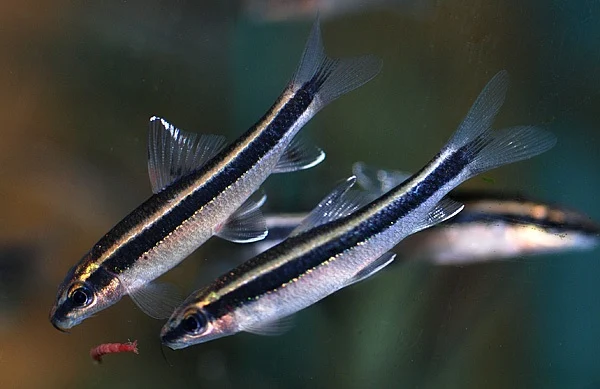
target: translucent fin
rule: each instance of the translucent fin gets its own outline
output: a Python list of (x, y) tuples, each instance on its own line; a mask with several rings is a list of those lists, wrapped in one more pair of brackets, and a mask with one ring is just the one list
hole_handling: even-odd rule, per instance
[(426, 229), (451, 218), (460, 212), (464, 207), (464, 205), (453, 200), (449, 198), (443, 198), (427, 215), (424, 219), (414, 225), (412, 232), (413, 233)]
[(410, 178), (412, 174), (405, 172), (389, 170), (377, 169), (362, 162), (356, 162), (352, 168), (353, 173), (356, 177), (359, 185), (366, 190), (382, 195)]
[(267, 336), (277, 336), (282, 334), (290, 330), (293, 326), (293, 316), (288, 316), (283, 318), (282, 318), (269, 322), (251, 326), (247, 326), (243, 328), (243, 331), (254, 334), (258, 335)]
[(356, 177), (352, 176), (341, 183), (313, 209), (296, 229), (292, 232), (291, 236), (297, 235), (311, 229), (348, 215), (371, 201), (377, 197), (366, 191), (351, 190), (356, 181)]
[(457, 149), (480, 139), (479, 147), (483, 147), (485, 144), (481, 138), (490, 130), (494, 120), (501, 107), (504, 102), (509, 82), (508, 73), (503, 69), (491, 79), (483, 89), (451, 139), (449, 144)]
[(185, 132), (175, 127), (163, 119), (155, 116), (150, 119), (148, 147), (148, 169), (153, 191), (157, 193), (178, 179), (196, 170), (202, 166), (219, 152), (225, 144), (225, 137), (216, 135), (201, 135)]
[(180, 292), (174, 285), (163, 283), (152, 282), (139, 289), (129, 293), (129, 295), (137, 306), (146, 314), (151, 317), (157, 319), (165, 319), (169, 317), (175, 309), (183, 300)]
[(469, 167), (472, 176), (499, 166), (530, 158), (551, 149), (556, 143), (556, 137), (551, 133), (538, 127), (530, 126), (517, 126), (496, 131), (490, 136), (491, 140), (475, 158), (470, 164)]
[(368, 265), (360, 271), (353, 277), (347, 281), (346, 286), (348, 286), (361, 281), (373, 275), (379, 271), (384, 268), (392, 262), (396, 256), (396, 254), (391, 252), (387, 252)]
[(320, 24), (318, 18), (314, 23), (298, 68), (292, 80), (293, 89), (305, 86), (316, 93), (314, 109), (318, 110), (341, 95), (359, 87), (367, 82), (377, 75), (381, 68), (381, 61), (373, 56), (365, 56), (348, 59), (331, 59), (326, 56), (322, 42)]
[(219, 227), (215, 235), (232, 242), (241, 243), (249, 243), (259, 241), (265, 238), (268, 233), (265, 220), (260, 208), (266, 202), (266, 195), (263, 193), (255, 193), (233, 213), (223, 225)]
[(506, 71), (501, 71), (492, 78), (481, 93), (465, 118), (445, 148), (455, 151), (460, 149), (461, 153), (471, 159), (468, 165), (468, 172), (465, 179), (496, 167), (532, 157), (550, 149), (556, 142), (554, 135), (540, 128), (529, 126), (514, 127), (497, 131), (490, 131), (494, 119), (504, 101), (508, 84), (508, 76)]
[(273, 172), (274, 173), (284, 173), (307, 169), (316, 166), (325, 159), (325, 155), (324, 151), (317, 147), (309, 144), (297, 136), (291, 142), (278, 162)]

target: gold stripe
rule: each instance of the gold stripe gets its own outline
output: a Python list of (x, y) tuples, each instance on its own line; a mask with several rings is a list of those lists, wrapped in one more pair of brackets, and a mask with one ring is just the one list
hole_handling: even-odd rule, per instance
[[(315, 248), (326, 244), (339, 238), (349, 231), (375, 216), (381, 211), (389, 206), (401, 196), (408, 191), (412, 189), (438, 168), (447, 158), (453, 154), (452, 150), (447, 150), (440, 154), (416, 175), (397, 188), (390, 190), (390, 196), (378, 199), (368, 208), (364, 208), (360, 211), (352, 214), (346, 223), (312, 238), (298, 245), (288, 253), (273, 259), (269, 262), (248, 271), (235, 281), (227, 284), (215, 291), (211, 291), (210, 298), (206, 298), (196, 303), (199, 307), (219, 299), (223, 296), (234, 291), (240, 287), (264, 274), (268, 274), (288, 262), (300, 257)], [(338, 257), (334, 257), (321, 262), (318, 266), (327, 265)], [(314, 269), (309, 269), (308, 272), (312, 271)]]
[[(113, 244), (104, 254), (94, 261), (98, 266), (107, 260), (122, 246), (139, 236), (142, 232), (167, 215), (172, 209), (176, 207), (186, 198), (198, 190), (208, 181), (220, 173), (235, 161), (236, 157), (250, 146), (264, 131), (273, 121), (282, 109), (295, 95), (288, 87), (279, 98), (275, 104), (264, 117), (246, 137), (230, 154), (225, 157), (221, 163), (210, 170), (196, 180), (194, 184), (183, 190), (171, 201), (164, 204), (163, 207), (147, 217), (143, 222), (131, 229)], [(195, 216), (202, 208), (194, 213)]]

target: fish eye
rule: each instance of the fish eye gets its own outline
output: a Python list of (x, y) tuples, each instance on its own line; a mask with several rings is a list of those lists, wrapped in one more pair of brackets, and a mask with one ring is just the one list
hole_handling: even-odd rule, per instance
[(87, 286), (83, 285), (79, 285), (72, 288), (69, 294), (69, 298), (75, 306), (80, 307), (86, 306), (91, 302), (92, 298), (92, 292)]
[(201, 313), (192, 313), (187, 315), (181, 322), (182, 329), (189, 334), (196, 334), (200, 332), (205, 328), (206, 324), (206, 320)]

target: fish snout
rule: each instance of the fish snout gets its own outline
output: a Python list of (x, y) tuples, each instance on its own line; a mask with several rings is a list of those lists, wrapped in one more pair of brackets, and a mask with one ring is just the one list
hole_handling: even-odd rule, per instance
[(166, 346), (174, 350), (180, 349), (185, 347), (180, 340), (176, 330), (174, 330), (167, 326), (166, 326), (161, 329), (160, 335), (161, 343)]
[(53, 317), (51, 317), (50, 320), (51, 324), (58, 330), (64, 333), (68, 333), (70, 332), (66, 330), (66, 327), (64, 327)]
[(64, 333), (68, 333), (70, 332), (66, 330), (70, 328), (70, 326), (65, 324), (63, 320), (60, 320), (57, 314), (57, 307), (55, 306), (50, 310), (49, 320), (53, 327), (60, 331)]

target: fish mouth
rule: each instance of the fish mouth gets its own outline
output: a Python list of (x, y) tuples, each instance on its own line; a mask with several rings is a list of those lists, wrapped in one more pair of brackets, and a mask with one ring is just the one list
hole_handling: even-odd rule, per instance
[(56, 308), (53, 308), (50, 313), (49, 318), (50, 323), (52, 324), (54, 328), (55, 328), (61, 332), (65, 333), (69, 333), (70, 332), (66, 329), (70, 327), (65, 327), (61, 325), (60, 324), (56, 317)]
[(177, 350), (182, 349), (187, 347), (187, 345), (181, 342), (166, 342), (161, 340), (165, 346), (173, 350)]
[(174, 350), (175, 350), (187, 347), (185, 343), (178, 339), (176, 332), (170, 329), (163, 329), (160, 335), (161, 343), (166, 346)]
[(51, 318), (50, 321), (54, 328), (55, 328), (61, 332), (66, 333), (71, 333), (68, 331), (64, 328), (59, 325), (54, 318)]

